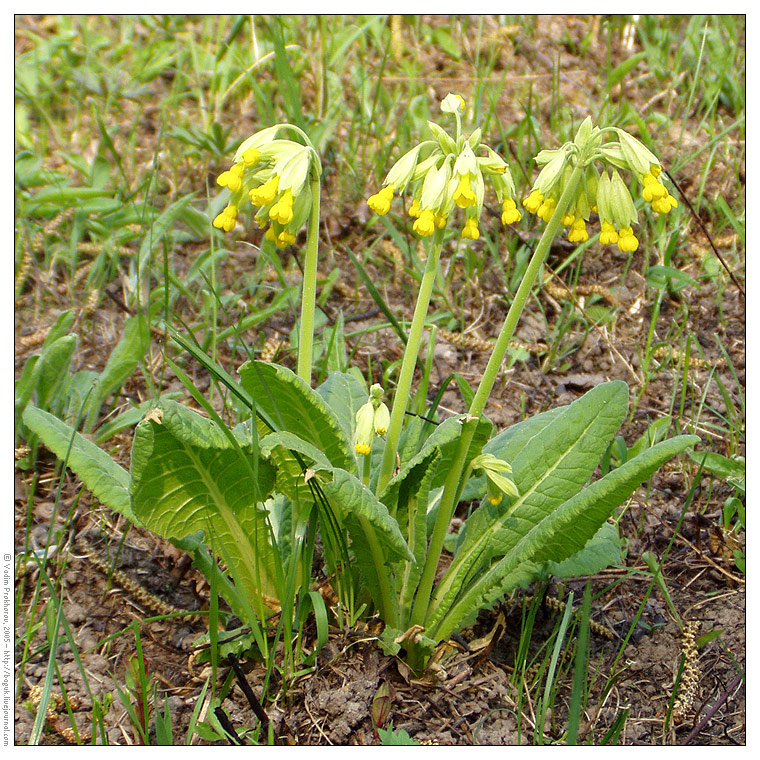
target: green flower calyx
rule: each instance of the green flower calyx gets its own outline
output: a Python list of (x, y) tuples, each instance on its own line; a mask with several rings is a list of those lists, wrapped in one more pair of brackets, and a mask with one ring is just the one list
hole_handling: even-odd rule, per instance
[(373, 440), (375, 436), (382, 436), (386, 433), (390, 420), (390, 413), (386, 404), (382, 401), (383, 389), (379, 384), (373, 384), (370, 390), (370, 395), (368, 401), (360, 407), (356, 414), (356, 425), (354, 437), (355, 452), (365, 456), (370, 454)]

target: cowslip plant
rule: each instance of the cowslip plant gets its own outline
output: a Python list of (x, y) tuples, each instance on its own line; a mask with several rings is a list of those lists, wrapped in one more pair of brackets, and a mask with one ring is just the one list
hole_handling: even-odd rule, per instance
[[(413, 231), (430, 245), (395, 390), (367, 386), (354, 372), (334, 372), (315, 389), (311, 384), (311, 340), (317, 246), (319, 162), (307, 139), (284, 147), (275, 135), (289, 124), (264, 130), (243, 143), (231, 168), (218, 179), (230, 194), (227, 206), (213, 221), (217, 229), (231, 229), (246, 198), (259, 208), (255, 219), (268, 225), (275, 244), (292, 243), (298, 226), (309, 220), (297, 373), (270, 362), (251, 360), (239, 367), (239, 383), (179, 334), (174, 338), (224, 384), (251, 416), (230, 430), (187, 380), (186, 385), (208, 418), (163, 399), (137, 428), (130, 474), (110, 466), (89, 441), (60, 429), (48, 445), (63, 456), (98, 496), (149, 528), (184, 545), (202, 538), (225, 561), (229, 575), (218, 578), (220, 593), (254, 626), (279, 606), (282, 620), (302, 620), (307, 602), (322, 598), (310, 587), (315, 533), (320, 532), (325, 563), (340, 600), (335, 610), (351, 623), (363, 609), (372, 609), (385, 621), (384, 642), (391, 651), (403, 649), (412, 667), (423, 668), (437, 645), (512, 590), (544, 574), (567, 575), (591, 573), (620, 559), (616, 525), (607, 522), (619, 505), (664, 462), (699, 439), (685, 435), (653, 444), (595, 481), (592, 476), (627, 414), (627, 386), (620, 381), (601, 384), (571, 404), (543, 413), (499, 432), (483, 414), (517, 324), (551, 244), (567, 221), (575, 241), (592, 212), (613, 226), (621, 245), (630, 246), (628, 227), (636, 221), (615, 173), (626, 168), (639, 174), (653, 200), (664, 200), (653, 154), (625, 132), (599, 130), (586, 119), (573, 140), (553, 154), (538, 154), (545, 165), (525, 206), (530, 210), (539, 194), (552, 201), (540, 214), (547, 223), (511, 304), (467, 413), (455, 415), (438, 423), (406, 414), (434, 279), (437, 274), (447, 226), (456, 223), (465, 242), (478, 238), (487, 180), (501, 205), (504, 225), (520, 221), (508, 164), (481, 140), (480, 130), (463, 134), (464, 100), (449, 94), (440, 107), (457, 124), (454, 136), (430, 122), (433, 139), (419, 143), (391, 168), (381, 189), (367, 200), (374, 212), (387, 215), (395, 195), (408, 196)], [(456, 537), (448, 534), (452, 516), (460, 502), (476, 504)], [(26, 410), (24, 421), (42, 432), (48, 422), (39, 411)], [(613, 168), (608, 181), (594, 172), (601, 161)], [(453, 550), (450, 562), (442, 568), (444, 545)], [(209, 569), (208, 555), (196, 552), (197, 558)], [(617, 142), (602, 144), (607, 134), (617, 135)]]

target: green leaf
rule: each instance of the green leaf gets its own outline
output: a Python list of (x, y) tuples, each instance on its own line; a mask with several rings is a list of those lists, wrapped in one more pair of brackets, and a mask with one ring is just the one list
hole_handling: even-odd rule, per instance
[(610, 73), (608, 80), (608, 87), (613, 88), (622, 81), (623, 78), (631, 71), (643, 60), (647, 58), (647, 53), (643, 51), (631, 56), (621, 63)]
[(154, 249), (171, 229), (176, 221), (184, 212), (189, 203), (193, 200), (195, 194), (188, 194), (172, 204), (162, 212), (146, 233), (135, 261), (136, 273), (132, 275), (136, 277), (137, 273), (141, 274), (149, 269), (152, 263), (152, 254)]
[(321, 396), (290, 370), (281, 366), (260, 361), (248, 361), (239, 368), (243, 388), (255, 399), (257, 413), (261, 410), (269, 417), (278, 430), (291, 432), (322, 450), (332, 465), (356, 473), (357, 465), (347, 437), (337, 416), (327, 405)]
[(472, 514), (465, 524), (457, 553), (437, 588), (433, 604), (441, 614), (455, 602), (465, 578), (471, 578), (489, 565), (492, 558), (507, 554), (518, 542), (548, 515), (582, 487), (588, 481), (627, 412), (627, 385), (619, 380), (598, 386), (568, 406), (540, 415), (493, 439), (484, 448), (512, 465), (512, 478), (521, 496), (511, 500), (506, 496), (498, 506), (486, 502)]
[(137, 426), (132, 453), (132, 504), (134, 513), (147, 528), (168, 539), (181, 539), (203, 530), (209, 545), (232, 566), (236, 579), (255, 605), (262, 595), (276, 596), (280, 569), (266, 510), (260, 505), (274, 486), (274, 469), (264, 459), (256, 462), (257, 480), (253, 475), (252, 459), (258, 455), (244, 435), (236, 435), (238, 447), (213, 422), (172, 401), (162, 400), (151, 414)]
[(39, 376), (37, 384), (37, 405), (41, 408), (49, 408), (58, 401), (55, 397), (68, 378), (69, 365), (74, 351), (77, 345), (78, 339), (76, 335), (66, 335), (56, 340), (42, 351), (39, 365)]
[(414, 560), (397, 522), (389, 513), (385, 505), (376, 498), (373, 492), (354, 475), (339, 468), (335, 468), (331, 482), (322, 483), (321, 487), (335, 514), (350, 536), (353, 561), (357, 566), (377, 608), (383, 611), (386, 616), (396, 616), (396, 611), (386, 608), (385, 599), (389, 605), (397, 605), (394, 577), (392, 571), (394, 563), (402, 559)]
[(14, 429), (18, 432), (18, 427), (21, 420), (21, 415), (29, 402), (36, 388), (39, 376), (39, 367), (40, 355), (33, 355), (26, 361), (20, 377), (15, 383), (14, 388)]
[(381, 544), (386, 551), (386, 559), (389, 564), (400, 559), (414, 560), (396, 521), (392, 518), (385, 505), (353, 474), (339, 468), (334, 468), (332, 482), (322, 483), (322, 489), (334, 505), (339, 508), (335, 511), (347, 524), (356, 523), (359, 517), (364, 518), (372, 525)]
[(53, 415), (33, 406), (28, 406), (24, 412), (23, 419), (28, 428), (33, 431), (46, 446), (78, 476), (89, 490), (105, 505), (124, 516), (132, 522), (139, 525), (140, 521), (133, 512), (130, 504), (129, 487), (130, 478), (128, 472), (114, 461), (107, 453)]
[(446, 610), (438, 609), (433, 617), (440, 621), (435, 629), (435, 635), (438, 640), (446, 638), (480, 609), (491, 606), (495, 601), (514, 588), (516, 575), (525, 563), (560, 562), (584, 547), (615, 508), (621, 504), (668, 459), (699, 441), (698, 436), (678, 436), (655, 445), (573, 496), (558, 508), (533, 525), (509, 551), (486, 571), (478, 574), (474, 582), (456, 598)]
[(607, 567), (619, 565), (622, 561), (621, 546), (617, 525), (606, 520), (582, 549), (561, 562), (549, 561), (545, 567), (551, 576), (561, 578), (570, 578), (585, 575), (591, 575), (599, 572)]
[(704, 470), (709, 472), (721, 479), (731, 482), (739, 481), (743, 483), (745, 478), (746, 468), (745, 462), (743, 458), (729, 458), (715, 452), (693, 451), (687, 451), (687, 455), (696, 463), (703, 466)]
[(369, 396), (366, 386), (351, 373), (333, 372), (327, 378), (316, 390), (338, 419), (346, 439), (352, 442), (356, 421), (356, 413), (361, 406), (366, 403)]
[(410, 737), (407, 731), (403, 729), (393, 729), (392, 725), (387, 729), (377, 728), (378, 735), (382, 746), (417, 746), (420, 744)]
[(127, 319), (124, 324), (121, 338), (111, 353), (105, 367), (99, 377), (96, 388), (95, 397), (90, 415), (85, 425), (87, 429), (93, 427), (100, 412), (100, 408), (109, 394), (119, 389), (133, 372), (143, 357), (150, 342), (150, 332), (145, 316), (139, 315)]

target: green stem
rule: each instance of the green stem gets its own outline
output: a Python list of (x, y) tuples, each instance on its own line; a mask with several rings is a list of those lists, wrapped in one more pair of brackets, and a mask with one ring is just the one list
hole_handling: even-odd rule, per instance
[(464, 423), (454, 460), (447, 476), (417, 593), (410, 623), (423, 625), (435, 601), (431, 599), (432, 588), (444, 541), (463, 484), (461, 476), (467, 463), (467, 456), (478, 422), (495, 383), (510, 342), (513, 337), (520, 316), (551, 245), (560, 230), (562, 219), (575, 197), (576, 189), (584, 170), (576, 167), (571, 175), (535, 250), (511, 305), (468, 412), (469, 419)]
[(435, 233), (420, 286), (416, 304), (404, 354), (398, 382), (395, 393), (377, 485), (376, 493), (380, 494), (391, 478), (396, 464), (396, 454), (410, 395), (413, 378), (420, 347), (425, 321), (438, 267), (444, 231), (438, 229)]
[(314, 321), (316, 294), (320, 209), (320, 183), (318, 177), (313, 177), (311, 181), (312, 204), (307, 235), (306, 255), (304, 267), (300, 329), (298, 346), (297, 373), (307, 384), (311, 385)]

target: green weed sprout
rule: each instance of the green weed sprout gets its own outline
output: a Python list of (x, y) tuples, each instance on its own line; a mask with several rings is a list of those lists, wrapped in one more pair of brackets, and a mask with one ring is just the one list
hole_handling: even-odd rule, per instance
[[(308, 226), (297, 364), (297, 372), (307, 383), (311, 383), (311, 374), (318, 249), (318, 235), (321, 167), (320, 160), (307, 135), (299, 128), (290, 124), (279, 124), (260, 131), (246, 139), (237, 150), (231, 167), (216, 178), (219, 185), (228, 189), (230, 196), (226, 207), (213, 219), (213, 226), (228, 233), (234, 228), (240, 209), (248, 203), (259, 208), (254, 217), (260, 229), (266, 228), (265, 239), (282, 249), (294, 244), (299, 230), (308, 220)], [(291, 130), (303, 140), (304, 144), (276, 137), (285, 130)]]

